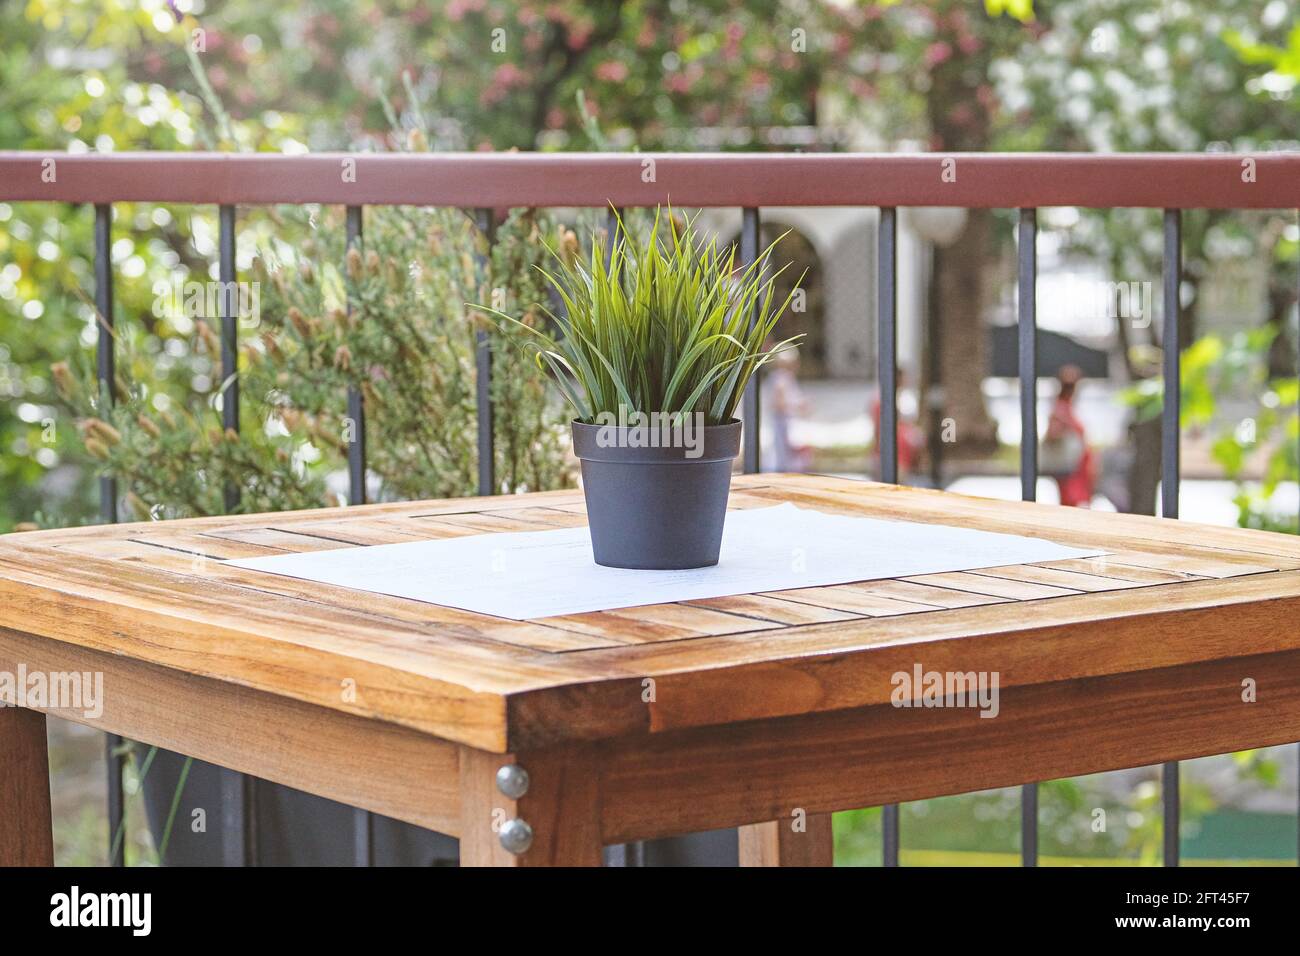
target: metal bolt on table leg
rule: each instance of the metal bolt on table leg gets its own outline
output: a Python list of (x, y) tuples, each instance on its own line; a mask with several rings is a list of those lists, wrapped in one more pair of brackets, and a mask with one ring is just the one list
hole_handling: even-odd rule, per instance
[(529, 787), (530, 779), (528, 772), (517, 764), (503, 765), (496, 774), (496, 781), (498, 789), (503, 795), (511, 799), (518, 799), (526, 795)]
[(534, 835), (531, 827), (524, 819), (516, 818), (506, 822), (501, 826), (499, 834), (500, 842), (504, 849), (514, 855), (520, 855), (524, 853), (531, 847)]

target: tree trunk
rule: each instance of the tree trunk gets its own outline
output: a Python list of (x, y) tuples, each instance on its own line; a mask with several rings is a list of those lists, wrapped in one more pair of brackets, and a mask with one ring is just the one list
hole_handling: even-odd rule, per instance
[(1161, 446), (1162, 425), (1160, 417), (1146, 421), (1133, 423), (1129, 439), (1132, 443), (1132, 465), (1128, 478), (1128, 500), (1126, 510), (1134, 514), (1154, 515), (1156, 511), (1156, 492), (1161, 476)]
[(936, 298), (937, 320), (943, 328), (939, 360), (944, 393), (944, 417), (953, 419), (955, 444), (961, 455), (987, 453), (996, 449), (996, 424), (987, 412), (982, 391), (982, 382), (989, 372), (989, 335), (983, 320), (983, 270), (990, 246), (991, 214), (986, 210), (970, 210), (964, 230), (952, 245), (935, 250)]

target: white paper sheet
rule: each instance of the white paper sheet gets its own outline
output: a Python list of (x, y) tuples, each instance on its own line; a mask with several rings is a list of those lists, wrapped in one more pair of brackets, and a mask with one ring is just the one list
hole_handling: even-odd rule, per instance
[(518, 620), (651, 604), (932, 573), (1094, 556), (1105, 552), (1067, 547), (1041, 539), (940, 525), (832, 515), (787, 504), (728, 513), (720, 560), (716, 567), (681, 571), (654, 571), (605, 568), (594, 564), (587, 527), (527, 532), (496, 533), (408, 543), (358, 547), (227, 561), (239, 567), (417, 600)]

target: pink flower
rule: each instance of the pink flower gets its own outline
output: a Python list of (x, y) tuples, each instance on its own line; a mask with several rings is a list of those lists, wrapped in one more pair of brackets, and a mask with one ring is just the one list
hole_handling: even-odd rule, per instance
[(932, 68), (942, 64), (951, 58), (953, 52), (952, 48), (948, 43), (940, 41), (932, 44), (926, 50), (924, 56), (924, 61), (927, 67)]
[(498, 67), (493, 73), (491, 82), (506, 89), (522, 83), (524, 79), (524, 73), (514, 63), (505, 63)]
[(616, 60), (609, 60), (598, 65), (595, 70), (595, 75), (597, 79), (616, 83), (624, 81), (630, 72), (624, 62)]
[(593, 28), (589, 23), (571, 25), (567, 41), (567, 45), (569, 49), (576, 52), (585, 49), (588, 44)]

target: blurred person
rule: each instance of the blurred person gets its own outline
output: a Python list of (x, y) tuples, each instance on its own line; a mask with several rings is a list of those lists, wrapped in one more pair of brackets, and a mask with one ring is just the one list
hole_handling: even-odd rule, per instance
[(1132, 502), (1131, 485), (1136, 464), (1136, 451), (1137, 434), (1134, 423), (1130, 421), (1126, 429), (1126, 440), (1103, 450), (1100, 455), (1096, 491), (1111, 503), (1118, 512), (1132, 513)]
[(1075, 410), (1073, 403), (1082, 372), (1076, 365), (1064, 365), (1058, 372), (1059, 390), (1051, 411), (1044, 441), (1044, 458), (1048, 464), (1045, 471), (1057, 480), (1061, 505), (1073, 507), (1090, 507), (1096, 482), (1096, 462), (1087, 442), (1085, 429)]
[[(925, 447), (925, 434), (914, 418), (915, 406), (906, 407), (901, 398), (894, 403), (897, 410), (897, 462), (899, 483), (914, 471)], [(879, 463), (880, 455), (881, 418), (882, 412), (881, 394), (878, 389), (869, 409), (875, 433), (873, 453), (877, 462), (877, 476), (881, 474)], [(909, 379), (906, 370), (899, 368), (896, 373), (896, 394), (904, 393)]]
[(763, 380), (763, 409), (772, 425), (772, 439), (765, 448), (768, 452), (763, 470), (778, 472), (801, 472), (807, 470), (810, 460), (810, 450), (807, 446), (795, 445), (791, 437), (791, 426), (796, 417), (808, 414), (810, 405), (799, 384), (797, 376), (799, 361), (797, 349), (786, 349), (779, 353), (765, 370)]

